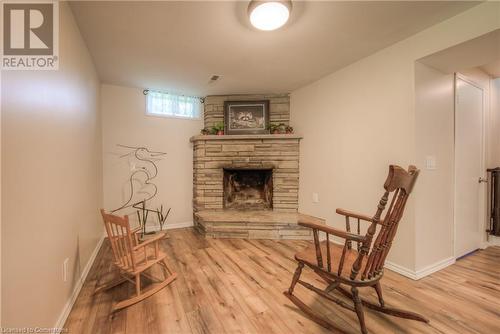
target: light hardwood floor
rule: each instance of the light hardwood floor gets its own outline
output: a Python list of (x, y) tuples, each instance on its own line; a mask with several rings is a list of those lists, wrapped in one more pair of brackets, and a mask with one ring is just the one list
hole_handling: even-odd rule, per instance
[[(129, 334), (148, 333), (325, 333), (329, 332), (311, 321), (294, 306), (282, 293), (289, 285), (296, 264), (293, 258), (294, 253), (308, 245), (307, 241), (288, 241), (224, 239), (204, 239), (189, 228), (169, 231), (170, 238), (163, 242), (164, 249), (169, 255), (169, 263), (179, 275), (176, 281), (149, 299), (110, 316), (111, 304), (134, 292), (134, 287), (127, 283), (108, 292), (92, 295), (95, 286), (112, 278), (111, 255), (109, 243), (105, 241), (66, 323), (69, 333), (125, 333)], [(386, 304), (417, 311), (431, 319), (430, 325), (379, 314), (365, 308), (368, 331), (374, 333), (500, 333), (500, 247), (490, 247), (458, 261), (455, 265), (417, 281), (413, 281), (386, 269), (382, 283)], [(324, 300), (299, 285), (295, 293), (315, 309), (336, 322), (348, 333), (359, 333), (358, 321), (355, 314)], [(320, 282), (310, 270), (305, 270), (303, 278)], [(376, 298), (371, 289), (360, 289), (360, 295)]]

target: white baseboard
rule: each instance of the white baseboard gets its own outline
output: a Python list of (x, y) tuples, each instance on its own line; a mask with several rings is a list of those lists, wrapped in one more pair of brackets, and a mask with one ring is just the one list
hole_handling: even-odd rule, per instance
[(457, 260), (453, 257), (448, 257), (450, 258), (444, 259), (426, 267), (416, 271), (417, 279), (419, 279), (429, 275), (433, 273), (443, 269), (455, 263), (456, 261)]
[[(193, 225), (193, 221), (186, 221), (188, 222), (172, 223), (167, 223), (164, 225), (164, 229), (166, 230), (183, 228), (192, 227)], [(158, 224), (153, 225), (155, 226), (150, 226), (146, 225), (146, 232), (155, 232), (160, 231), (160, 228)]]
[(91, 268), (101, 247), (106, 236), (104, 233), (99, 240), (88, 261), (82, 272), (80, 277), (77, 281), (72, 293), (69, 299), (65, 305), (54, 327), (58, 331), (55, 333), (60, 333), (63, 328), (69, 314), (72, 309), (75, 302)]
[(386, 269), (388, 269), (404, 276), (414, 280), (419, 280), (415, 271), (399, 265), (389, 261), (386, 261), (384, 267)]
[(406, 277), (410, 278), (414, 280), (418, 280), (440, 270), (441, 270), (455, 263), (455, 257), (449, 257), (449, 258), (439, 261), (433, 264), (423, 268), (416, 271), (407, 268), (388, 261), (387, 260), (384, 267), (388, 269), (398, 273)]
[(183, 228), (192, 227), (194, 226), (193, 221), (186, 221), (188, 222), (184, 222), (169, 224), (167, 222), (166, 227), (166, 229), (174, 229)]

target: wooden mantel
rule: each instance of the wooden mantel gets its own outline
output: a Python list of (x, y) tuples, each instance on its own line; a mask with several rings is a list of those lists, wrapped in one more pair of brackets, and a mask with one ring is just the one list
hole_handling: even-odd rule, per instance
[(190, 142), (200, 141), (213, 140), (243, 140), (276, 139), (300, 139), (304, 138), (300, 135), (294, 134), (253, 134), (251, 135), (200, 135), (194, 136), (190, 138)]

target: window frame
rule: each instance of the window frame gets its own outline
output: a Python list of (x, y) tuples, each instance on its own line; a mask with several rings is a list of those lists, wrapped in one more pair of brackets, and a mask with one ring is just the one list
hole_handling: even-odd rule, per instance
[(203, 114), (204, 108), (202, 107), (203, 103), (200, 98), (196, 97), (191, 97), (194, 98), (200, 99), (198, 116), (194, 117), (191, 117), (179, 115), (171, 115), (164, 113), (155, 113), (149, 112), (148, 107), (148, 94), (152, 91), (158, 93), (169, 95), (183, 96), (184, 95), (177, 94), (173, 94), (159, 91), (155, 91), (147, 89), (143, 91), (144, 96), (145, 114), (147, 116), (152, 117), (169, 118), (187, 120), (194, 120), (194, 121), (203, 119)]

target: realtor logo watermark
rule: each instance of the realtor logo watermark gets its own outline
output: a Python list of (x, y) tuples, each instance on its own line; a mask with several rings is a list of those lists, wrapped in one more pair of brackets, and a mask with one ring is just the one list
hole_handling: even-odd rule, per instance
[(59, 10), (57, 1), (33, 1), (29, 2), (21, 1), (3, 1), (1, 6), (2, 10), (2, 38), (3, 36), (1, 66), (2, 70), (58, 70), (58, 56)]

